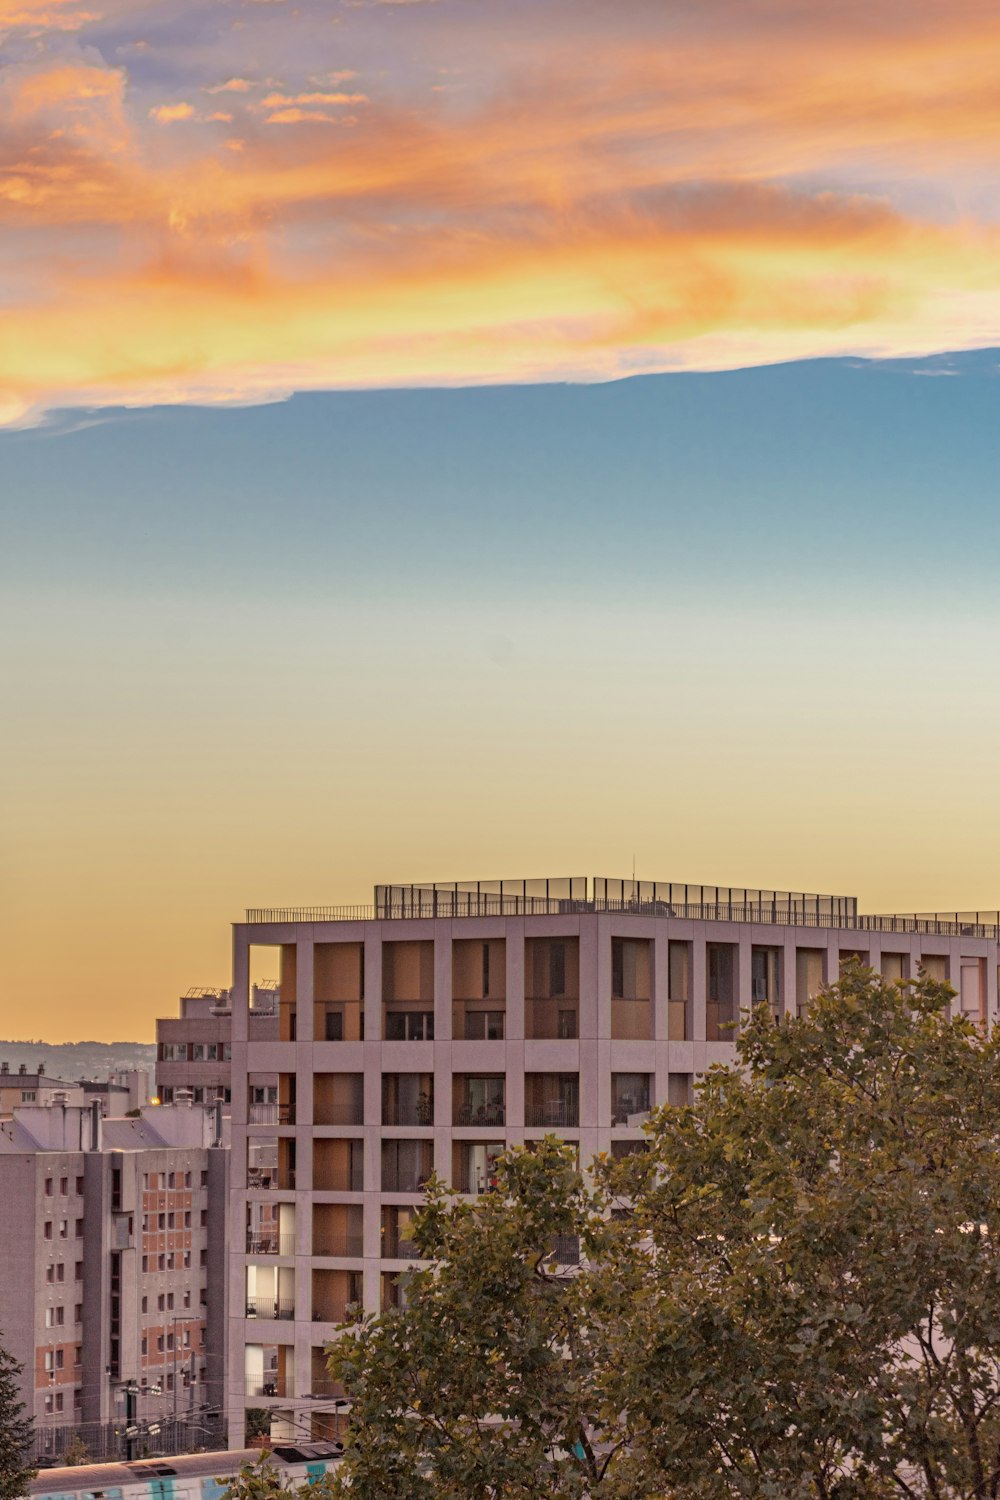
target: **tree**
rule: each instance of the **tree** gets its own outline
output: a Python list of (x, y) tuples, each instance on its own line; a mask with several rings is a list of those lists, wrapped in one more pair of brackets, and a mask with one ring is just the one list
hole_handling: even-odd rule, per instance
[[(414, 1233), (421, 1254), (436, 1263), (408, 1280), (404, 1304), (347, 1328), (332, 1348), (331, 1369), (352, 1405), (347, 1452), (330, 1491), (355, 1497), (590, 1497), (612, 1500), (888, 1500), (999, 1500), (1000, 1486), (1000, 1037), (948, 1013), (952, 991), (929, 980), (891, 985), (855, 964), (799, 1018), (775, 1023), (765, 1006), (744, 1021), (736, 1066), (710, 1069), (692, 1107), (655, 1110), (644, 1151), (620, 1163), (598, 1160), (589, 1181), (578, 1174), (572, 1150), (552, 1140), (500, 1160), (495, 1192), (453, 1203), (435, 1182)], [(584, 1255), (579, 1268), (561, 1264), (553, 1249), (576, 1238)]]
[(68, 1467), (88, 1464), (91, 1460), (90, 1450), (79, 1432), (74, 1432), (64, 1454), (64, 1465)]
[(26, 1405), (19, 1399), (18, 1382), (22, 1366), (0, 1345), (0, 1500), (18, 1500), (27, 1493), (29, 1482), (37, 1471), (30, 1463), (28, 1458), (33, 1434), (33, 1422), (24, 1415)]

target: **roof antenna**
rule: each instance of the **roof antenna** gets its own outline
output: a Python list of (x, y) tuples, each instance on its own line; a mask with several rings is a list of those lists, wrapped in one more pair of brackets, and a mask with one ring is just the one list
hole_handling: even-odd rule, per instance
[(633, 853), (633, 872), (632, 876), (633, 886), (633, 897), (637, 896), (636, 877), (636, 862), (635, 853)]

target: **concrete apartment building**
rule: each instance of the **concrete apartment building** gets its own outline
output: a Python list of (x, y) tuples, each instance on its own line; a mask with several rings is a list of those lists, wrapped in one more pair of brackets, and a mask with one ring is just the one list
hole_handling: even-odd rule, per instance
[(0, 1129), (0, 1200), (4, 1205), (0, 1321), (4, 1345), (23, 1367), (21, 1396), (36, 1422), (37, 1452), (59, 1456), (74, 1430), (81, 1432), (94, 1457), (115, 1452), (114, 1429), (158, 1427), (168, 1449), (174, 1434), (164, 1424), (181, 1423), (180, 1441), (205, 1443), (220, 1432), (223, 1385), (228, 1149), (220, 1110), (147, 1107), (137, 1118), (104, 1118), (98, 1101), (86, 1107), (58, 1104), (18, 1107)]
[[(189, 1099), (197, 1105), (222, 1101), (228, 1114), (231, 1091), (231, 1009), (229, 988), (194, 987), (180, 998), (179, 1016), (158, 1019), (156, 1023), (156, 1055), (155, 1094), (162, 1104)], [(264, 1040), (278, 1039), (278, 994), (274, 987), (254, 983), (251, 990), (250, 1015), (255, 1037)]]
[[(921, 967), (955, 986), (960, 1008), (983, 1021), (997, 1016), (998, 913), (921, 916), (862, 916), (853, 897), (582, 878), (377, 888), (372, 908), (257, 910), (235, 927), (232, 999), (232, 1138), (228, 1412), (230, 1445), (241, 1445), (247, 1407), (270, 1407), (274, 1435), (325, 1437), (336, 1424), (337, 1395), (326, 1376), (323, 1349), (352, 1302), (375, 1310), (402, 1296), (414, 1255), (408, 1228), (425, 1179), (435, 1169), (460, 1194), (489, 1188), (492, 1162), (504, 1147), (552, 1133), (576, 1144), (583, 1164), (600, 1151), (641, 1150), (643, 1118), (652, 1103), (688, 1101), (696, 1075), (733, 1055), (731, 1024), (750, 1003), (768, 1002), (779, 1016), (796, 1012), (855, 954), (890, 978), (915, 975)], [(249, 980), (260, 945), (281, 949), (279, 1036), (262, 1039), (249, 1012)], [(277, 1104), (261, 1097), (262, 1080), (277, 1078)]]

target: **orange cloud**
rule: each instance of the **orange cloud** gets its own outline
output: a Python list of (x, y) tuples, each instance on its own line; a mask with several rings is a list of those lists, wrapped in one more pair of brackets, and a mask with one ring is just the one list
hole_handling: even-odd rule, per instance
[[(494, 43), (488, 91), (468, 70), (468, 38), (451, 19), (465, 87), (460, 100), (419, 88), (374, 98), (335, 87), (347, 70), (283, 79), (242, 117), (238, 137), (154, 127), (231, 117), (126, 91), (126, 73), (80, 55), (12, 69), (0, 81), (0, 222), (11, 243), (31, 243), (0, 347), (0, 379), (8, 414), (79, 402), (241, 399), (328, 385), (608, 377), (634, 370), (697, 368), (842, 352), (898, 354), (1000, 341), (1000, 277), (993, 178), (1000, 137), (1000, 19), (960, 0), (946, 11), (928, 1), (819, 15), (788, 0), (710, 0), (683, 26), (644, 0), (628, 0), (617, 28), (581, 19), (573, 50), (557, 46), (568, 11), (542, 4), (532, 42), (467, 16)], [(69, 272), (64, 247), (76, 226), (105, 234), (106, 258)], [(251, 92), (252, 66), (207, 91), (234, 95)], [(446, 69), (448, 30), (437, 32), (431, 77)], [(52, 245), (51, 262), (37, 259), (39, 235)]]
[(149, 117), (160, 124), (167, 124), (194, 119), (196, 113), (194, 107), (186, 102), (179, 102), (172, 104), (167, 104), (150, 108)]

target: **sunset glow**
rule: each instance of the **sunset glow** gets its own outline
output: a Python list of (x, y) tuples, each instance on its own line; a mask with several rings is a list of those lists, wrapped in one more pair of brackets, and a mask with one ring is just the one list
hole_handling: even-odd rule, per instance
[(554, 3), (492, 7), (457, 3), (288, 4), (238, 0), (222, 5), (22, 2), (0, 5), (0, 188), (4, 313), (0, 342), (0, 410), (7, 423), (31, 421), (53, 406), (266, 401), (298, 390), (429, 383), (601, 379), (642, 371), (722, 368), (834, 353), (901, 355), (1000, 342), (1000, 277), (995, 170), (1000, 114), (995, 78), (1000, 16), (975, 0), (849, 5), (829, 12), (788, 0), (686, 5)]

